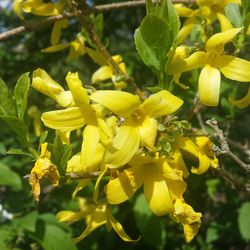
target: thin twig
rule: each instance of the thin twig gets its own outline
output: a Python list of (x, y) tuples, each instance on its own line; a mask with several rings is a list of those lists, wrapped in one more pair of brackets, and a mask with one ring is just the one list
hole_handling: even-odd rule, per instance
[(212, 128), (213, 128), (220, 144), (220, 148), (218, 147), (216, 147), (214, 148), (217, 155), (223, 154), (228, 156), (238, 164), (240, 168), (244, 170), (245, 172), (249, 174), (250, 172), (250, 164), (247, 164), (245, 163), (240, 159), (231, 151), (229, 147), (226, 139), (222, 130), (220, 129), (219, 128), (216, 120), (215, 119), (215, 118), (210, 119), (212, 120), (207, 120), (206, 123), (208, 125)]
[[(0, 33), (0, 41), (3, 41), (9, 38), (20, 34), (26, 31), (34, 31), (54, 23), (54, 22), (62, 19), (66, 17), (72, 17), (75, 15), (72, 13), (66, 13), (68, 14), (63, 14), (57, 15), (36, 21), (31, 21), (27, 22), (22, 25), (7, 31)], [(96, 13), (97, 12), (105, 12), (119, 9), (126, 8), (139, 7), (145, 5), (145, 1), (144, 0), (140, 0), (138, 1), (131, 1), (116, 3), (106, 4), (94, 6), (93, 8), (90, 8), (91, 11)], [(195, 2), (195, 0), (172, 0), (173, 3), (191, 3)]]

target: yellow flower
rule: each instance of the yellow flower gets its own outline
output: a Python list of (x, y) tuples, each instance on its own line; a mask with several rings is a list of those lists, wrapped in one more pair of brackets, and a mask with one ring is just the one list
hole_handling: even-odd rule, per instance
[(250, 86), (249, 86), (247, 94), (242, 98), (238, 100), (233, 100), (235, 99), (230, 98), (230, 102), (237, 107), (241, 109), (244, 108), (248, 107), (250, 104)]
[(30, 177), (29, 178), (29, 182), (32, 187), (32, 191), (33, 195), (37, 202), (39, 201), (39, 197), (41, 192), (40, 183), (40, 181), (44, 178), (48, 178), (55, 187), (59, 185), (59, 182), (60, 176), (56, 166), (51, 162), (50, 157), (51, 159), (51, 154), (47, 149), (48, 143), (46, 142), (42, 144), (41, 145), (41, 153), (34, 166), (31, 171)]
[(174, 207), (174, 211), (172, 215), (174, 219), (175, 219), (183, 225), (186, 242), (190, 242), (198, 232), (199, 228), (201, 224), (201, 220), (202, 214), (200, 213), (195, 212), (192, 207), (187, 204), (181, 199), (177, 199), (175, 202)]
[(131, 198), (136, 191), (143, 185), (146, 199), (152, 212), (158, 216), (160, 216), (174, 212), (174, 200), (181, 198), (186, 188), (186, 184), (182, 178), (182, 171), (170, 167), (165, 159), (155, 159), (145, 156), (135, 155), (128, 164), (130, 167), (119, 174), (118, 174), (117, 178), (111, 179), (105, 188), (107, 199), (110, 204), (119, 204)]
[(212, 144), (208, 137), (204, 136), (196, 137), (196, 138), (194, 143), (190, 138), (186, 137), (177, 137), (173, 147), (173, 152), (171, 156), (171, 158), (169, 162), (170, 163), (172, 167), (182, 170), (184, 174), (182, 176), (187, 177), (189, 173), (188, 172), (186, 165), (183, 159), (183, 153), (180, 151), (183, 150), (188, 153), (192, 156), (198, 159), (199, 163), (198, 168), (194, 167), (191, 168), (191, 172), (197, 174), (202, 174), (207, 171), (210, 166), (214, 168), (218, 168), (218, 160), (213, 152), (212, 148)]
[(77, 243), (87, 237), (91, 233), (99, 227), (106, 224), (107, 229), (110, 230), (113, 228), (118, 235), (122, 240), (131, 242), (140, 240), (138, 239), (134, 240), (129, 237), (124, 230), (121, 224), (113, 217), (111, 207), (106, 203), (102, 202), (98, 204), (91, 204), (85, 202), (80, 211), (76, 212), (66, 210), (58, 213), (57, 216), (58, 221), (63, 222), (73, 222), (78, 221), (84, 218), (87, 226), (83, 233), (75, 239), (76, 243)]
[(219, 99), (220, 88), (221, 80), (221, 76), (220, 72), (226, 77), (232, 80), (244, 82), (250, 81), (250, 70), (249, 72), (250, 63), (249, 61), (233, 56), (228, 55), (224, 55), (224, 45), (232, 40), (243, 28), (235, 28), (224, 32), (218, 33), (209, 38), (206, 44), (206, 52), (199, 51), (194, 53), (190, 56), (182, 60), (173, 61), (170, 72), (175, 75), (197, 68), (203, 67), (200, 74), (199, 81), (199, 94), (201, 103), (202, 103), (208, 106), (214, 106), (218, 105)]
[[(108, 65), (102, 65), (98, 70), (93, 73), (92, 78), (91, 80), (92, 84), (96, 84), (100, 82), (104, 81), (108, 79), (112, 79), (112, 81), (116, 89), (122, 89), (126, 87), (126, 82), (117, 80), (117, 76), (116, 76), (112, 67)], [(122, 72), (126, 73), (126, 67), (125, 63), (122, 62), (122, 58), (120, 55), (116, 55), (111, 58), (117, 63)]]
[(64, 4), (60, 3), (55, 3), (57, 4), (51, 3), (47, 3), (42, 0), (14, 0), (13, 7), (13, 9), (18, 16), (22, 17), (21, 14), (21, 9), (23, 12), (30, 13), (40, 16), (51, 16), (60, 14), (63, 12)]
[(242, 4), (240, 0), (197, 0), (198, 7), (199, 8), (194, 10), (185, 6), (182, 4), (176, 4), (174, 5), (177, 12), (181, 17), (187, 17), (187, 18), (179, 32), (178, 37), (178, 41), (181, 42), (188, 36), (194, 27), (197, 23), (197, 21), (196, 17), (201, 17), (206, 19), (208, 24), (212, 24), (216, 18), (217, 18), (220, 24), (221, 30), (223, 32), (227, 30), (232, 29), (233, 27), (229, 19), (226, 17), (225, 12), (225, 7), (230, 3)]
[(51, 53), (63, 50), (67, 48), (70, 48), (69, 54), (67, 58), (67, 61), (71, 61), (75, 59), (79, 56), (83, 56), (84, 55), (86, 51), (85, 46), (85, 41), (84, 37), (80, 34), (78, 34), (75, 40), (71, 42), (66, 43), (56, 44), (54, 43), (57, 41), (60, 31), (59, 33), (59, 28), (55, 27), (57, 28), (54, 31), (53, 29), (51, 40), (52, 44), (53, 45), (49, 47), (42, 50), (42, 52), (47, 53)]
[[(134, 155), (139, 148), (140, 144), (153, 151), (157, 130), (157, 121), (155, 118), (170, 114), (178, 110), (183, 103), (183, 101), (166, 90), (161, 91), (152, 95), (141, 104), (137, 96), (129, 96), (129, 94), (121, 91), (97, 91), (89, 97), (94, 101), (101, 104), (114, 113), (126, 119), (118, 129), (112, 143), (108, 146), (104, 157), (107, 167), (112, 168), (120, 167), (126, 164)], [(127, 108), (129, 104), (130, 108)]]

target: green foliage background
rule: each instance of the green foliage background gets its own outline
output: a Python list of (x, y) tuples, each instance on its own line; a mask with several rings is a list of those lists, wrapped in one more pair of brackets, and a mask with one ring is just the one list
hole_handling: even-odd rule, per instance
[[(64, 209), (73, 209), (77, 207), (76, 201), (71, 199), (71, 194), (76, 186), (75, 181), (57, 189), (53, 189), (47, 182), (43, 183), (44, 188), (41, 200), (38, 204), (32, 198), (31, 189), (25, 176), (31, 171), (32, 163), (30, 155), (21, 153), (23, 149), (18, 140), (4, 122), (0, 120), (0, 245), (0, 250), (40, 250), (64, 250), (87, 249), (91, 250), (120, 249), (152, 250), (169, 249), (194, 250), (210, 250), (221, 249), (240, 250), (249, 248), (250, 234), (250, 210), (249, 193), (238, 189), (233, 189), (222, 179), (210, 171), (202, 176), (193, 176), (187, 180), (189, 188), (185, 198), (196, 210), (203, 213), (203, 222), (199, 234), (190, 244), (186, 244), (183, 235), (181, 226), (174, 223), (167, 217), (155, 217), (149, 210), (143, 196), (139, 194), (130, 201), (123, 204), (114, 213), (129, 234), (135, 238), (141, 233), (142, 239), (136, 243), (124, 243), (113, 231), (109, 232), (103, 227), (97, 230), (86, 239), (75, 246), (71, 238), (79, 235), (85, 226), (83, 221), (70, 226), (58, 223), (54, 217), (57, 212)], [(64, 83), (64, 77), (68, 71), (79, 71), (82, 80), (86, 83), (90, 83), (91, 74), (98, 68), (87, 56), (81, 57), (71, 62), (66, 62), (67, 51), (49, 54), (43, 54), (40, 50), (48, 46), (51, 30), (51, 26), (32, 32), (26, 32), (0, 43), (0, 74), (14, 95), (14, 87), (18, 78), (25, 72), (31, 72), (40, 66), (52, 75), (58, 82)], [(157, 80), (149, 68), (144, 65), (136, 51), (133, 34), (145, 15), (145, 7), (139, 7), (131, 9), (123, 9), (104, 13), (104, 26), (103, 35), (105, 43), (112, 54), (121, 54), (128, 68), (129, 74), (133, 76), (137, 84), (143, 89), (147, 86), (154, 86)], [(228, 138), (243, 144), (250, 138), (250, 107), (240, 111), (228, 102), (228, 96), (242, 96), (246, 91), (248, 84), (239, 86), (223, 78), (220, 107), (214, 108), (202, 108), (201, 113), (204, 121), (214, 116), (219, 122), (220, 127), (226, 132)], [(182, 81), (191, 86), (188, 91), (175, 87), (174, 92), (180, 96), (189, 96), (188, 100), (185, 104), (181, 116), (190, 110), (194, 98), (196, 94), (198, 70), (186, 75)], [(20, 21), (9, 8), (0, 9), (0, 32), (20, 25)], [(28, 96), (28, 105), (37, 105), (42, 112), (55, 105), (48, 100), (44, 101), (44, 96), (31, 89)], [(233, 161), (225, 158), (223, 162), (224, 168), (236, 175), (241, 183), (245, 183), (247, 178)], [(250, 52), (249, 39), (245, 39), (245, 46), (240, 55), (246, 59), (250, 60)], [(249, 162), (249, 157), (241, 150), (231, 145), (232, 150), (245, 162)], [(77, 26), (73, 25), (64, 35), (67, 40), (77, 33)], [(30, 140), (38, 146), (40, 140), (32, 133)], [(199, 34), (195, 30), (191, 35), (191, 42), (196, 41)], [(196, 128), (200, 126), (199, 122), (195, 116), (191, 122)], [(49, 133), (48, 138), (52, 143), (54, 139)], [(103, 4), (105, 1), (95, 1), (96, 4)], [(89, 190), (83, 190), (82, 194), (86, 194)], [(32, 131), (31, 121), (28, 129)], [(248, 18), (249, 14), (244, 13)]]

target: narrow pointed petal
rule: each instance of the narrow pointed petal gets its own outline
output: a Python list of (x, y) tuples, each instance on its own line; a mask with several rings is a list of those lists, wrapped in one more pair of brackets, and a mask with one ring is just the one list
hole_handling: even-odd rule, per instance
[(236, 100), (232, 100), (234, 99), (230, 98), (230, 102), (237, 107), (241, 109), (248, 107), (250, 104), (250, 85), (247, 93), (246, 96), (244, 96), (243, 98)]
[(51, 35), (51, 38), (50, 43), (53, 45), (57, 44), (58, 43), (59, 43), (60, 38), (61, 34), (61, 30), (68, 27), (69, 23), (68, 19), (64, 19), (57, 21), (54, 23)]
[(164, 116), (170, 114), (171, 114), (179, 109), (182, 105), (183, 104), (183, 100), (165, 90), (163, 90), (155, 94), (150, 95), (149, 98), (146, 99), (141, 106), (141, 107), (146, 114), (153, 117), (157, 117)]
[(165, 215), (169, 213), (172, 213), (174, 209), (172, 198), (171, 200), (169, 189), (165, 180), (161, 172), (157, 167), (157, 166), (153, 164), (149, 164), (144, 166), (144, 192), (145, 196), (150, 208), (155, 215), (160, 216)]
[(107, 209), (106, 205), (104, 205), (100, 204), (89, 216), (87, 222), (87, 226), (83, 233), (78, 237), (75, 240), (76, 244), (77, 243), (85, 238), (92, 232), (99, 227), (107, 223), (107, 213), (106, 209)]
[(235, 28), (222, 32), (218, 33), (209, 38), (206, 44), (206, 51), (214, 54), (222, 54), (224, 51), (224, 45), (229, 42), (233, 40), (236, 35), (243, 29), (241, 28)]
[(170, 73), (173, 74), (178, 74), (198, 68), (202, 67), (207, 63), (208, 59), (208, 54), (204, 52), (200, 51), (198, 51), (189, 56), (188, 58), (181, 60), (180, 59), (173, 61), (173, 63), (171, 66)]
[(208, 65), (205, 65), (200, 74), (199, 81), (199, 92), (200, 102), (205, 105), (210, 106), (217, 106), (219, 102), (220, 91), (221, 77), (220, 72), (218, 69), (214, 68), (207, 64)]
[(73, 97), (74, 101), (75, 102), (77, 106), (85, 108), (84, 107), (89, 104), (89, 100), (87, 91), (82, 85), (82, 83), (77, 72), (75, 73), (73, 73), (69, 72), (66, 77), (66, 80)]
[(57, 213), (56, 217), (59, 222), (73, 222), (81, 220), (83, 218), (90, 213), (91, 213), (91, 209), (87, 210), (83, 212), (75, 212), (68, 210), (64, 210)]
[(99, 142), (100, 137), (99, 134), (99, 128), (95, 126), (89, 125), (87, 125), (84, 130), (83, 135), (83, 141), (81, 151), (81, 164), (84, 172), (95, 171), (99, 169), (100, 167), (104, 151), (104, 149), (100, 143)]
[(111, 204), (119, 204), (131, 198), (139, 187), (142, 185), (142, 181), (139, 183), (135, 177), (133, 172), (131, 169), (127, 169), (122, 172), (117, 178), (111, 179), (104, 189), (107, 197), (108, 202)]
[(250, 62), (246, 60), (232, 56), (226, 55), (222, 55), (224, 56), (220, 56), (216, 61), (217, 61), (218, 68), (224, 76), (232, 80), (243, 82), (249, 82), (250, 80)]
[(73, 108), (69, 108), (62, 110), (51, 111), (43, 113), (41, 118), (43, 122), (47, 127), (58, 130), (70, 131), (83, 127), (85, 124), (85, 119), (84, 119), (80, 110), (78, 107), (71, 107)]
[(27, 1), (22, 4), (22, 8), (25, 12), (34, 14), (40, 16), (52, 16), (57, 15), (62, 13), (63, 9), (63, 4), (58, 4), (48, 3), (46, 4), (40, 1)]
[(174, 4), (174, 7), (177, 12), (179, 16), (184, 17), (190, 17), (194, 14), (194, 10), (185, 6), (182, 4)]
[(135, 242), (141, 239), (140, 238), (139, 236), (138, 239), (133, 240), (133, 239), (130, 238), (124, 230), (122, 226), (113, 216), (110, 208), (108, 208), (107, 213), (108, 219), (110, 223), (112, 226), (112, 227), (118, 235), (123, 241), (130, 242)]
[(71, 45), (71, 43), (63, 43), (61, 44), (56, 44), (54, 45), (41, 50), (42, 52), (47, 53), (51, 53), (63, 50), (70, 47)]
[(222, 13), (221, 12), (217, 12), (216, 15), (220, 24), (221, 30), (222, 32), (232, 29), (233, 27), (231, 23), (227, 17)]
[(94, 84), (111, 78), (113, 74), (112, 68), (109, 66), (105, 65), (101, 67), (96, 71), (95, 70), (94, 74), (92, 75), (91, 82)]
[(96, 102), (101, 104), (108, 109), (114, 113), (121, 116), (126, 117), (130, 115), (132, 113), (138, 108), (139, 108), (140, 103), (140, 99), (137, 95), (129, 94), (131, 93), (115, 90), (101, 90), (93, 93), (90, 97), (90, 99)]
[(47, 73), (47, 72), (39, 68), (33, 72), (32, 83), (32, 87), (34, 88), (43, 94), (48, 96), (56, 101), (63, 107), (69, 106), (72, 102), (72, 97), (70, 92), (69, 91), (65, 91), (62, 86), (53, 80)]
[(113, 143), (109, 146), (107, 148), (106, 155), (105, 153), (104, 159), (109, 169), (110, 168), (117, 168), (122, 166), (128, 163), (135, 154), (139, 147), (140, 139), (140, 137), (138, 127), (134, 127), (126, 124), (118, 128), (117, 133), (113, 140)]
[(198, 232), (199, 228), (201, 224), (201, 220), (202, 214), (200, 213), (195, 212), (191, 206), (190, 206), (182, 200), (181, 199), (177, 199), (175, 203), (175, 211), (173, 215), (177, 220), (178, 221), (182, 223), (184, 229), (184, 233), (186, 241), (186, 242), (190, 242)]
[(195, 18), (190, 18), (186, 20), (180, 30), (177, 37), (177, 40), (179, 44), (183, 42), (190, 34), (194, 27), (196, 23), (196, 22)]
[(147, 116), (146, 116), (142, 124), (139, 128), (140, 137), (141, 141), (141, 145), (145, 146), (146, 147), (151, 150), (153, 150), (156, 136), (157, 134), (157, 127), (158, 125), (156, 120)]

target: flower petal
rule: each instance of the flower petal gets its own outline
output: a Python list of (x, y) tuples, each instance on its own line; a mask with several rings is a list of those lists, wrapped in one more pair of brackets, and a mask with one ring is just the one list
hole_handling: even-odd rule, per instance
[(178, 34), (177, 39), (178, 43), (182, 43), (191, 32), (195, 26), (196, 22), (195, 18), (190, 18), (186, 20), (180, 30)]
[(70, 131), (83, 127), (85, 124), (85, 120), (79, 108), (77, 107), (73, 107), (62, 110), (51, 111), (43, 113), (41, 118), (43, 122), (47, 127), (58, 130)]
[(85, 238), (92, 232), (99, 227), (107, 223), (107, 205), (102, 203), (98, 205), (98, 206), (89, 216), (88, 214), (87, 226), (83, 233), (78, 237), (75, 240), (76, 244), (77, 243)]
[(134, 155), (138, 149), (139, 148), (140, 138), (138, 127), (134, 127), (126, 124), (123, 124), (122, 126), (118, 128), (117, 133), (113, 140), (113, 143), (107, 147), (107, 150), (105, 154), (104, 159), (109, 169), (110, 168), (117, 168), (127, 164)]
[(91, 81), (93, 84), (109, 79), (113, 76), (113, 71), (111, 67), (106, 65), (105, 65), (101, 67), (96, 71), (94, 72), (92, 76)]
[(65, 91), (62, 86), (53, 80), (47, 73), (47, 72), (39, 68), (33, 72), (32, 83), (32, 87), (34, 88), (43, 94), (48, 96), (56, 101), (63, 107), (69, 106), (72, 102), (72, 97), (70, 92), (69, 91)]
[(46, 53), (50, 53), (60, 51), (70, 47), (71, 45), (71, 43), (64, 43), (60, 44), (57, 44), (41, 50), (42, 52)]
[(157, 134), (157, 128), (158, 124), (156, 120), (147, 116), (146, 116), (142, 124), (139, 128), (140, 137), (141, 141), (141, 145), (142, 145), (146, 147), (151, 150), (153, 150), (156, 136)]
[(227, 17), (222, 13), (221, 12), (217, 12), (216, 15), (220, 24), (220, 25), (222, 32), (232, 29), (233, 27), (231, 23)]
[(99, 129), (97, 126), (87, 125), (84, 130), (83, 133), (83, 141), (81, 151), (81, 163), (82, 169), (84, 172), (95, 171), (99, 169), (101, 164), (104, 151), (104, 150), (103, 146), (99, 143), (100, 136), (99, 135)]
[(170, 73), (173, 74), (178, 74), (198, 68), (203, 67), (206, 63), (208, 59), (208, 55), (206, 52), (198, 51), (189, 56), (188, 58), (181, 60), (181, 58), (178, 58), (178, 60), (174, 60), (172, 65), (171, 66)]
[(173, 215), (177, 220), (178, 221), (182, 223), (184, 228), (184, 233), (186, 240), (186, 242), (190, 242), (198, 232), (199, 228), (201, 224), (201, 220), (202, 214), (200, 213), (195, 212), (191, 206), (190, 206), (182, 200), (181, 199), (177, 199), (174, 206), (175, 207), (175, 211)]
[(220, 72), (218, 69), (214, 68), (207, 64), (208, 65), (205, 65), (200, 74), (199, 81), (199, 90), (200, 102), (205, 105), (210, 106), (217, 106), (219, 102), (220, 89), (221, 77)]
[(236, 100), (232, 100), (234, 99), (230, 98), (230, 102), (237, 107), (241, 109), (244, 108), (245, 108), (250, 105), (250, 85), (247, 93), (246, 96), (244, 96), (243, 98)]
[(170, 196), (170, 194), (169, 189), (160, 169), (154, 164), (146, 164), (148, 165), (144, 165), (144, 192), (145, 196), (150, 208), (155, 215), (160, 216), (173, 212), (174, 207), (173, 206), (173, 202)]
[(215, 54), (222, 54), (224, 51), (224, 45), (229, 42), (233, 40), (236, 35), (243, 29), (241, 28), (235, 28), (222, 32), (218, 33), (209, 38), (206, 44), (206, 48), (207, 52)]
[(127, 169), (120, 173), (117, 178), (111, 179), (104, 189), (107, 197), (108, 202), (111, 204), (119, 204), (131, 198), (139, 187), (142, 185), (142, 181), (139, 183), (135, 177), (133, 172), (132, 169)]
[(171, 114), (177, 110), (182, 106), (183, 102), (183, 100), (165, 90), (163, 90), (155, 94), (150, 95), (149, 98), (146, 99), (141, 106), (144, 112), (150, 116), (155, 117), (165, 116), (166, 115)]
[(90, 97), (90, 99), (96, 102), (101, 104), (108, 109), (114, 113), (121, 116), (126, 117), (133, 113), (138, 107), (139, 109), (140, 101), (139, 96), (131, 94), (127, 92), (115, 90), (101, 90), (93, 93)]
[(107, 210), (107, 214), (109, 222), (111, 223), (112, 227), (118, 235), (123, 241), (130, 242), (135, 242), (141, 239), (140, 238), (139, 236), (138, 239), (133, 240), (133, 239), (130, 238), (124, 230), (122, 226), (113, 216), (111, 212), (111, 208), (108, 208)]
[(69, 23), (68, 19), (64, 18), (66, 19), (63, 19), (59, 20), (54, 23), (51, 35), (51, 39), (50, 41), (52, 45), (54, 45), (58, 43), (60, 39), (61, 34), (61, 30), (68, 27)]
[(232, 80), (243, 82), (249, 82), (250, 80), (250, 62), (246, 60), (232, 56), (227, 55), (223, 55), (223, 56), (218, 57), (217, 62), (218, 68), (224, 76)]

